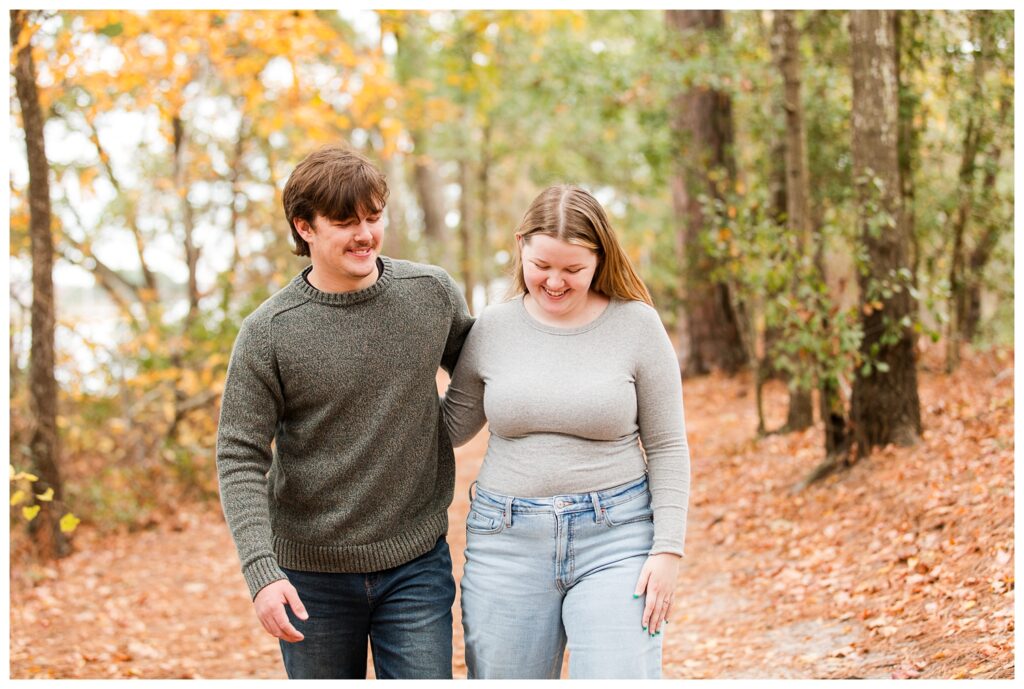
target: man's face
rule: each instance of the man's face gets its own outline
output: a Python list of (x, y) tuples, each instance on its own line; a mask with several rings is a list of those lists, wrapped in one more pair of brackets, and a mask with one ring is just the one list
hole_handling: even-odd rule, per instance
[(340, 220), (333, 220), (317, 214), (312, 227), (301, 219), (294, 220), (296, 228), (309, 245), (313, 269), (310, 278), (319, 289), (335, 292), (359, 290), (372, 285), (376, 279), (376, 261), (381, 249), (383, 233), (382, 211)]

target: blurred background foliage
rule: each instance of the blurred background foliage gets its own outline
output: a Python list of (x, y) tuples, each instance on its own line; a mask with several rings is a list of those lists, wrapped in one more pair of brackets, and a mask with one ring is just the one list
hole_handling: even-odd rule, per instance
[[(787, 128), (772, 12), (726, 12), (723, 31), (684, 35), (671, 31), (662, 11), (35, 11), (11, 53), (31, 41), (45, 121), (56, 257), (58, 418), (67, 503), (85, 523), (100, 528), (145, 526), (180, 500), (214, 497), (217, 405), (232, 344), (242, 318), (304, 266), (292, 253), (279, 197), (292, 166), (320, 144), (347, 142), (380, 163), (391, 184), (385, 254), (442, 265), (458, 280), (475, 312), (505, 295), (514, 227), (534, 195), (548, 183), (577, 182), (597, 194), (649, 286), (666, 325), (678, 340), (685, 317), (684, 261), (672, 183), (689, 152), (672, 131), (679, 93), (714, 92), (731, 103), (733, 171), (721, 175), (714, 199), (706, 196), (701, 245), (715, 265), (705, 278), (723, 281), (739, 308), (752, 359), (788, 379), (830, 375), (848, 384), (858, 365), (860, 294), (857, 257), (863, 255), (851, 155), (851, 47), (848, 12), (795, 12), (814, 244), (803, 245), (787, 225), (781, 148)], [(1013, 342), (1013, 12), (901, 11), (901, 154), (914, 193), (905, 196), (909, 216), (916, 333), (946, 338), (952, 305), (951, 272), (956, 250), (962, 253), (978, 303), (970, 329), (956, 328), (978, 347)], [(29, 469), (29, 225), (25, 148), (12, 87), (10, 380), (12, 473)], [(825, 268), (820, 275), (801, 257), (817, 254)]]

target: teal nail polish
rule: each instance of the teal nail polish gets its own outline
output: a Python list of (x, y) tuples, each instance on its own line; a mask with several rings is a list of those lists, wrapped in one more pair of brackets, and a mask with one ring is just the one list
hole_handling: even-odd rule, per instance
[(642, 628), (645, 632), (647, 630), (647, 626), (646, 625), (642, 626)]
[(639, 598), (639, 594), (633, 594), (633, 598), (635, 599)]

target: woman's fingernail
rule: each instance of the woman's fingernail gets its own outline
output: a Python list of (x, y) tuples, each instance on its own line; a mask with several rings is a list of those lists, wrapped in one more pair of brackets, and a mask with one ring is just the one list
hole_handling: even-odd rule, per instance
[(645, 625), (643, 625), (642, 628), (645, 632), (647, 630), (647, 626)]
[(634, 599), (639, 598), (639, 594), (634, 593), (633, 596)]

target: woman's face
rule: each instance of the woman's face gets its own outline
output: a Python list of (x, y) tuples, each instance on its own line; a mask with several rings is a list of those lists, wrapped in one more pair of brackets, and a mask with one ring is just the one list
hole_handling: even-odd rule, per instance
[(549, 315), (557, 319), (567, 319), (581, 312), (587, 303), (589, 289), (598, 265), (598, 255), (590, 249), (542, 234), (536, 234), (520, 240), (524, 280), (528, 292), (537, 305)]

